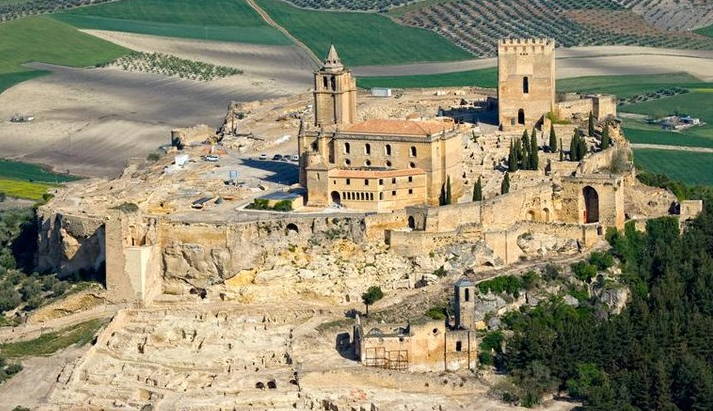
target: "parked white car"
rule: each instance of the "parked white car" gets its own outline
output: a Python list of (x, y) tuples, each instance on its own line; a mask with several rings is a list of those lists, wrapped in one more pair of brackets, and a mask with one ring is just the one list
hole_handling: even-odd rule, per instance
[(205, 161), (210, 162), (217, 162), (219, 161), (219, 157), (216, 155), (209, 155), (205, 156)]
[(263, 154), (260, 154), (258, 158), (260, 159), (258, 160), (266, 160), (268, 159), (268, 155), (265, 153), (261, 153)]

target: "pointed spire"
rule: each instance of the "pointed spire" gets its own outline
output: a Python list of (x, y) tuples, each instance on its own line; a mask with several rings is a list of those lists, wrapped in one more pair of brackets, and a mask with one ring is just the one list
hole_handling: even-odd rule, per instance
[(331, 45), (328, 54), (324, 62), (324, 69), (330, 71), (334, 71), (343, 70), (343, 66), (337, 53), (336, 49), (332, 43)]

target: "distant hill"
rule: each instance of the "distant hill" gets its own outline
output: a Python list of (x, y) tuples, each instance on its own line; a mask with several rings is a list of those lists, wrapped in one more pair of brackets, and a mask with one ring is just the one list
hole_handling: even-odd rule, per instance
[(420, 1), (386, 0), (288, 0), (293, 4), (305, 8), (384, 11), (398, 22), (404, 25), (428, 29), (440, 34), (455, 44), (478, 57), (495, 56), (497, 39), (504, 37), (554, 37), (560, 46), (629, 45), (671, 48), (713, 49), (713, 40), (706, 35), (709, 31), (692, 32), (713, 24), (713, 3), (699, 0), (461, 0), (424, 0)]

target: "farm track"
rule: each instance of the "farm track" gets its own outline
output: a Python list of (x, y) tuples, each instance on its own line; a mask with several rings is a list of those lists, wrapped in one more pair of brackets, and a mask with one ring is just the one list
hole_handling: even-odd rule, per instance
[(699, 147), (676, 146), (655, 144), (646, 144), (639, 143), (635, 144), (630, 144), (631, 148), (636, 149), (652, 149), (674, 151), (682, 151), (702, 153), (713, 153), (713, 148)]
[(321, 63), (321, 59), (313, 53), (311, 49), (294, 36), (287, 30), (283, 27), (278, 24), (270, 17), (268, 13), (263, 10), (254, 0), (246, 0), (246, 3), (256, 11), (262, 18), (267, 24), (275, 28), (281, 32), (305, 52), (311, 59), (315, 65), (315, 69), (320, 67)]

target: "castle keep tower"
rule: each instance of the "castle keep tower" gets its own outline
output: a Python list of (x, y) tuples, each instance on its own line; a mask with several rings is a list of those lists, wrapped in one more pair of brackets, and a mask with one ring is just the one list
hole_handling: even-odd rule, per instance
[(551, 39), (504, 39), (499, 41), (498, 50), (498, 88), (499, 122), (504, 130), (512, 130), (532, 127), (553, 109), (555, 104), (555, 42)]
[(315, 72), (314, 98), (315, 126), (325, 126), (347, 124), (353, 123), (356, 118), (356, 82), (349, 70), (344, 68), (335, 49), (332, 45), (321, 69)]

